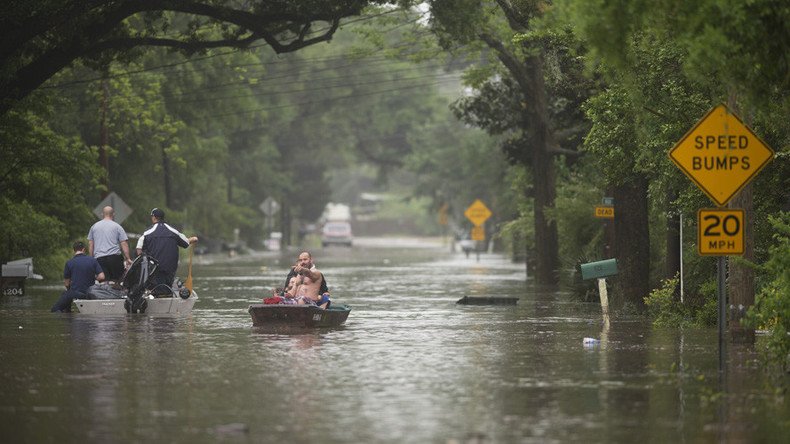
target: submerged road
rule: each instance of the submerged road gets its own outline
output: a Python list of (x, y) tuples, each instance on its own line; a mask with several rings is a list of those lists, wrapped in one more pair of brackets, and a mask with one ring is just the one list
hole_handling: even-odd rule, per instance
[[(28, 285), (28, 296), (0, 299), (0, 434), (5, 442), (131, 442), (406, 443), (615, 442), (776, 442), (787, 434), (788, 407), (775, 401), (749, 350), (731, 350), (732, 366), (724, 383), (718, 379), (715, 329), (687, 331), (654, 329), (641, 317), (615, 317), (608, 328), (602, 326), (598, 304), (575, 302), (569, 292), (534, 288), (523, 267), (498, 255), (466, 258), (435, 239), (359, 239), (352, 250), (340, 247), (313, 251), (316, 264), (325, 274), (336, 302), (351, 305), (352, 311), (344, 328), (273, 335), (253, 329), (245, 307), (268, 296), (271, 287), (280, 286), (296, 254), (198, 258), (193, 268), (195, 288), (200, 297), (190, 317), (117, 316), (107, 317), (47, 312), (59, 292), (59, 284)], [(454, 302), (464, 296), (518, 296), (517, 306), (459, 306)], [(598, 341), (584, 345), (587, 336)]]

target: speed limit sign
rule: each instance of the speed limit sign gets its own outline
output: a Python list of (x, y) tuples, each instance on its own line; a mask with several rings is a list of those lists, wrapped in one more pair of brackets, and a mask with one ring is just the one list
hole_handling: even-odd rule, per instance
[(744, 210), (736, 209), (709, 208), (698, 210), (698, 251), (700, 255), (715, 256), (744, 255), (744, 230), (745, 214)]

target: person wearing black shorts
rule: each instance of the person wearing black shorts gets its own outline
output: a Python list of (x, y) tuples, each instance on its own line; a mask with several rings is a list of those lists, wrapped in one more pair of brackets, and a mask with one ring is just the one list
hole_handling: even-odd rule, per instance
[(103, 219), (95, 223), (91, 228), (88, 234), (88, 254), (96, 258), (100, 265), (108, 281), (119, 282), (123, 275), (125, 268), (131, 264), (127, 234), (121, 226), (113, 220), (115, 213), (111, 206), (104, 206), (103, 211)]

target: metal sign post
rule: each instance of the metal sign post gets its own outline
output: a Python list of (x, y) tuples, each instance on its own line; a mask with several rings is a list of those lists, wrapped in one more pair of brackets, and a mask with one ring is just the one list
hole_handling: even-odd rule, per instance
[(718, 301), (718, 335), (719, 357), (719, 372), (723, 372), (725, 368), (726, 358), (726, 344), (724, 339), (726, 328), (726, 303), (727, 305), (725, 278), (726, 280), (726, 261), (724, 256), (719, 256), (717, 259), (717, 291), (719, 296)]

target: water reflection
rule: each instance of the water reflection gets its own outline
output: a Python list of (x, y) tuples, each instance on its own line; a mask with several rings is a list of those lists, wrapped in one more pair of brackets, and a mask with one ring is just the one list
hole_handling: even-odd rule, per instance
[[(774, 403), (748, 349), (730, 352), (742, 364), (730, 369), (727, 396), (719, 395), (715, 330), (656, 330), (639, 318), (614, 318), (603, 324), (600, 305), (573, 302), (567, 293), (537, 289), (525, 277), (523, 264), (513, 264), (500, 256), (482, 255), (480, 262), (439, 249), (360, 248), (314, 251), (316, 261), (330, 283), (335, 301), (354, 307), (344, 327), (326, 330), (273, 332), (252, 328), (246, 306), (266, 296), (269, 288), (281, 285), (291, 257), (264, 256), (202, 263), (192, 267), (199, 300), (191, 316), (180, 317), (52, 315), (48, 312), (55, 290), (33, 290), (29, 300), (0, 300), (0, 384), (0, 431), (8, 442), (72, 441), (89, 442), (170, 441), (211, 442), (226, 440), (253, 442), (463, 442), (480, 438), (490, 442), (637, 441), (773, 441), (787, 432), (788, 407)], [(517, 306), (464, 306), (454, 304), (462, 295), (519, 297)], [(594, 348), (583, 345), (585, 336), (600, 340)]]

